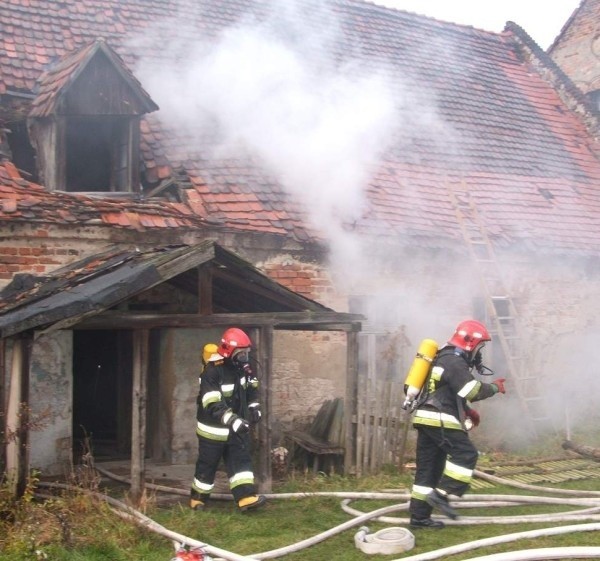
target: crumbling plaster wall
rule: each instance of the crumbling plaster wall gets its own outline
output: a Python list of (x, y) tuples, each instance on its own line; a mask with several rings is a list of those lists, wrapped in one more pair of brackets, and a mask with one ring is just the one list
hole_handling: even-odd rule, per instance
[(161, 459), (177, 464), (196, 462), (198, 446), (196, 435), (196, 398), (198, 394), (198, 383), (201, 366), (201, 355), (203, 346), (207, 343), (219, 341), (222, 330), (176, 329), (163, 329), (161, 333), (160, 341), (158, 394), (159, 406), (158, 440), (162, 448)]
[(30, 433), (30, 463), (33, 469), (40, 469), (46, 475), (53, 475), (69, 473), (72, 466), (72, 404), (73, 382), (72, 367), (73, 345), (72, 331), (65, 330), (41, 336), (33, 341), (32, 358), (30, 368), (30, 404), (32, 429)]

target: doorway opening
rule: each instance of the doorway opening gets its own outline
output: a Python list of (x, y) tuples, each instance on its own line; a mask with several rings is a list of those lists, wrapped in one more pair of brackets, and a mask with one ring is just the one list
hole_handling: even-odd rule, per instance
[(82, 455), (91, 453), (96, 460), (126, 459), (130, 457), (131, 442), (132, 378), (132, 360), (131, 356), (132, 342), (131, 331), (99, 330), (79, 331), (75, 330), (73, 336), (73, 453), (74, 463), (80, 463)]

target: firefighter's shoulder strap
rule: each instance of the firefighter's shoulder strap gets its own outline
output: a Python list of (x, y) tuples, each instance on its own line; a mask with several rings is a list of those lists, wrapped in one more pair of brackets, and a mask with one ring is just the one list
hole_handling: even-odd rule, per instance
[(431, 396), (434, 392), (436, 388), (432, 379), (432, 373), (440, 358), (454, 353), (454, 347), (444, 347), (439, 349), (432, 361), (421, 391), (417, 399), (416, 407), (423, 405)]

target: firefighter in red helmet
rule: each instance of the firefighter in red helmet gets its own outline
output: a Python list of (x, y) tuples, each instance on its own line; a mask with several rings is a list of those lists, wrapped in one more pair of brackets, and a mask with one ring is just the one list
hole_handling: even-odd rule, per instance
[(251, 458), (249, 429), (261, 419), (261, 412), (258, 397), (258, 380), (253, 372), (249, 362), (252, 343), (247, 334), (239, 328), (230, 328), (225, 331), (215, 352), (205, 354), (206, 363), (200, 377), (200, 389), (197, 401), (197, 433), (199, 444), (199, 450), (191, 492), (190, 507), (196, 510), (202, 510), (213, 489), (217, 468), (221, 458), (225, 463), (231, 491), (238, 507), (242, 512), (259, 507), (265, 502), (265, 497), (256, 493)]
[(491, 338), (485, 326), (476, 320), (466, 320), (459, 323), (447, 344), (439, 350), (433, 362), (431, 371), (413, 418), (413, 425), (417, 431), (416, 458), (416, 472), (410, 500), (410, 526), (414, 528), (444, 528), (443, 522), (431, 518), (433, 508), (439, 509), (444, 515), (454, 519), (459, 516), (449, 503), (449, 495), (462, 496), (467, 490), (478, 459), (478, 452), (468, 436), (468, 428), (479, 425), (480, 415), (468, 406), (470, 402), (486, 399), (498, 393), (505, 393), (504, 379), (498, 379), (491, 383), (480, 382), (472, 374), (473, 367), (482, 372), (481, 349)]

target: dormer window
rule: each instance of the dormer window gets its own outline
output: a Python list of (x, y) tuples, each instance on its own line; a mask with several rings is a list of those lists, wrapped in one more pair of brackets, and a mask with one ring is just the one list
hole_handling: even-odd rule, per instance
[(138, 136), (136, 132), (139, 128), (139, 119), (107, 116), (97, 117), (82, 116), (78, 117), (73, 116), (65, 120), (65, 177), (64, 190), (72, 192), (135, 192), (140, 179), (133, 171), (139, 167), (132, 157), (138, 153)]
[(140, 191), (139, 166), (139, 128), (141, 115), (158, 109), (115, 52), (102, 41), (98, 41), (66, 56), (44, 74), (38, 82), (38, 92), (28, 119), (30, 137), (37, 154), (40, 181), (50, 190), (95, 194), (104, 193), (134, 193)]

